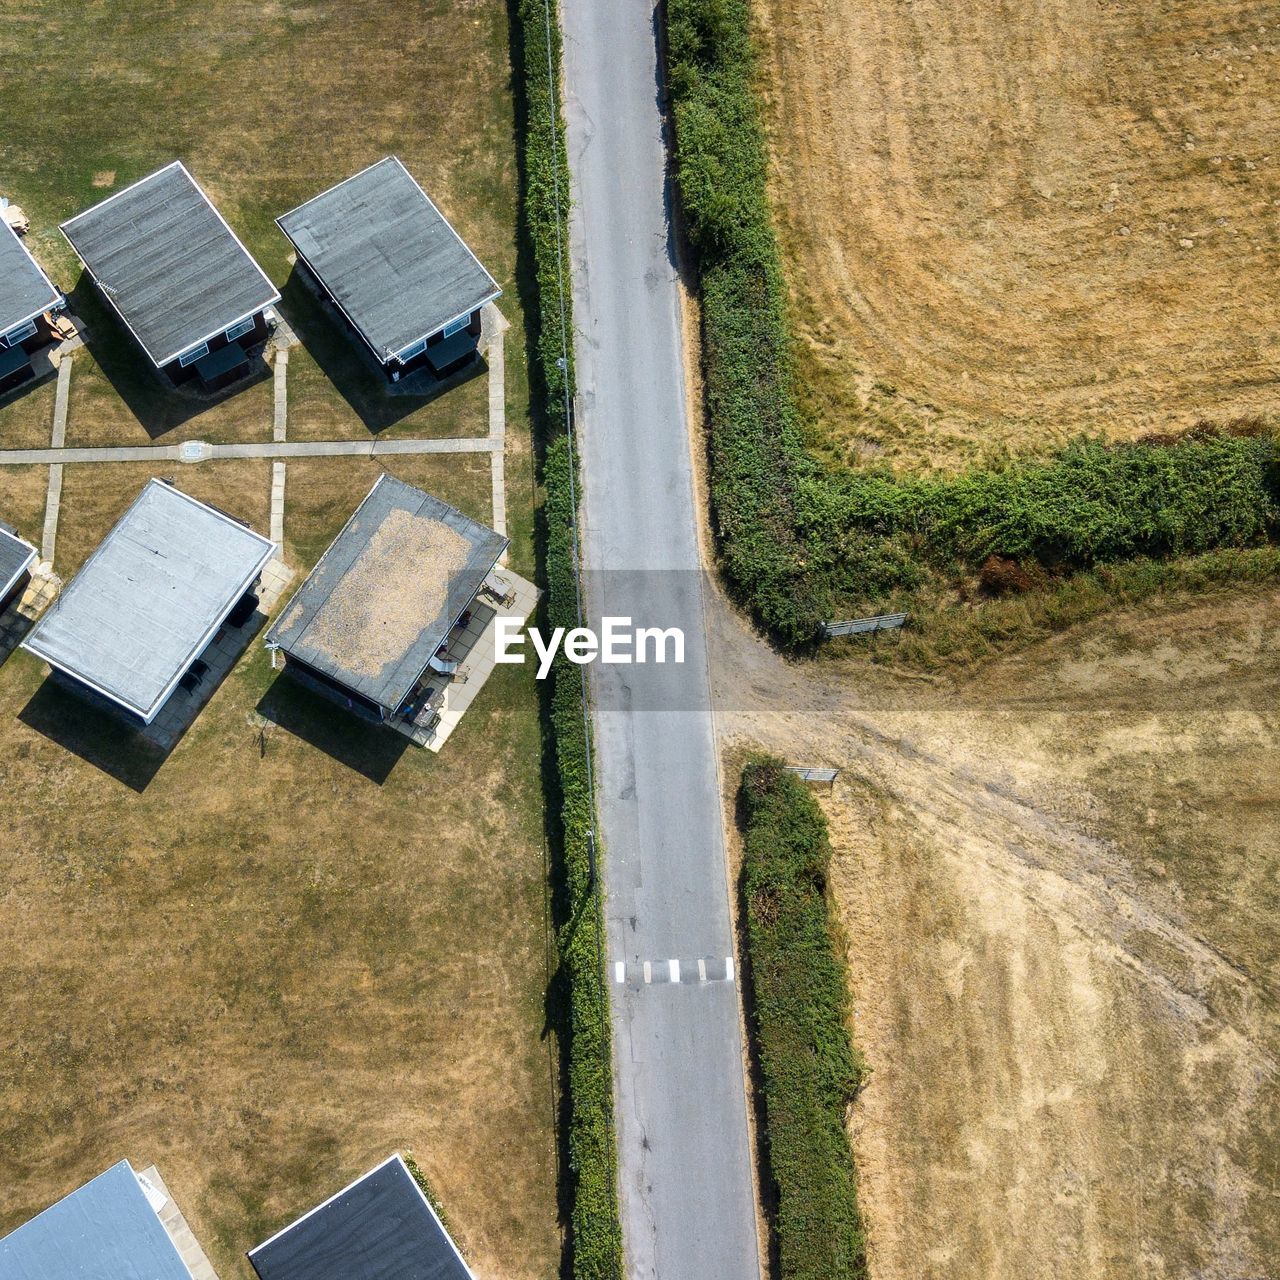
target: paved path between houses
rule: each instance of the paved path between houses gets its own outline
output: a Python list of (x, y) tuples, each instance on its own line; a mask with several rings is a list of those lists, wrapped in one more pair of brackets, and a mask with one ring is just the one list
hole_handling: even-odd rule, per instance
[(43, 448), (32, 449), (0, 450), (0, 465), (51, 465), (89, 463), (167, 461), (198, 462), (223, 459), (263, 459), (335, 456), (378, 456), (420, 454), (488, 453), (502, 447), (502, 439), (466, 437), (434, 439), (390, 439), (370, 441), (308, 441), (213, 444), (197, 442), (175, 445)]
[(501, 535), (506, 536), (505, 494), (505, 333), (508, 323), (491, 303), (489, 318), (492, 325), (486, 352), (488, 368), (488, 404), (489, 438), (493, 444), (491, 460), (492, 528)]
[[(51, 566), (54, 559), (63, 475), (62, 466), (56, 462), (50, 466), (41, 547), (41, 558)], [(50, 452), (61, 450), (64, 445), (69, 403), (69, 388), (74, 358), (66, 352), (59, 361), (51, 442), (53, 447)]]
[(276, 544), (278, 554), (283, 555), (284, 503), (286, 476), (286, 464), (282, 461), (273, 461), (272, 466), (272, 481), (270, 503), (270, 527), (269, 536), (272, 542)]
[(679, 283), (672, 242), (653, 0), (563, 0), (567, 132), (573, 180), (571, 228), (583, 491), (583, 535), (588, 622), (606, 615), (630, 616), (636, 626), (679, 627), (685, 632), (685, 664), (592, 667), (619, 1146), (619, 1179), (628, 1275), (634, 1280), (756, 1280), (760, 1275), (739, 1002), (730, 959), (734, 953), (717, 755), (711, 706), (695, 489), (686, 408)]
[(273, 374), (273, 439), (277, 442), (284, 442), (286, 438), (287, 416), (287, 388), (288, 348), (280, 348), (275, 351)]

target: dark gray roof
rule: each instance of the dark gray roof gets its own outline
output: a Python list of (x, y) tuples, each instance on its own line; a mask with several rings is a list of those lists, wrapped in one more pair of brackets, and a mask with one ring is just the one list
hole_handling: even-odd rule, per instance
[(276, 221), (381, 361), (390, 357), (499, 295), (500, 288), (397, 158), (389, 157), (321, 194)]
[(401, 1158), (396, 1155), (249, 1253), (249, 1259), (261, 1280), (474, 1280), (471, 1273)]
[(164, 366), (183, 352), (279, 300), (279, 294), (180, 161), (174, 162), (62, 224), (62, 231), (120, 315), (156, 365)]
[(0, 216), (0, 335), (60, 304), (62, 297), (8, 223)]
[(25, 648), (150, 722), (180, 679), (260, 573), (275, 548), (268, 539), (167, 484), (151, 480), (24, 641)]
[(402, 705), (462, 611), (468, 606), (509, 541), (443, 501), (383, 473), (270, 630), (266, 642), (392, 712)]
[(11, 527), (0, 522), (0, 600), (5, 596), (21, 574), (29, 567), (36, 557), (36, 548), (21, 538)]
[(0, 1275), (6, 1280), (191, 1280), (191, 1274), (147, 1198), (129, 1162), (123, 1160), (0, 1240)]

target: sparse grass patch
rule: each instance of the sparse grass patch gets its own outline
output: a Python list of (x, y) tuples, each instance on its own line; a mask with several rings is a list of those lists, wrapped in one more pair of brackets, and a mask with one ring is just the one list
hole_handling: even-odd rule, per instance
[(153, 477), (171, 480), (178, 489), (245, 522), (264, 535), (269, 523), (270, 463), (262, 460), (222, 460), (193, 465), (136, 463), (70, 464), (64, 466), (62, 496), (55, 555), (55, 570), (66, 580), (75, 572)]
[(36, 386), (28, 385), (0, 397), (0, 449), (46, 448), (50, 446), (56, 386), (56, 377), (50, 377)]
[(40, 546), (48, 483), (48, 466), (9, 465), (0, 467), (0, 519), (15, 527), (21, 536), (36, 546)]

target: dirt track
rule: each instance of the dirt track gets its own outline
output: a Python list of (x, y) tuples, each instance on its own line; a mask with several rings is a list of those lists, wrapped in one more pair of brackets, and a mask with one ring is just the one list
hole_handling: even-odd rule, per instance
[(775, 174), (774, 189), (813, 404), (837, 455), (950, 466), (987, 450), (1040, 448), (1087, 428), (1122, 436), (1174, 423), (1275, 411), (1280, 345), (1274, 318), (1280, 235), (1280, 15), (1262, 0), (1169, 0), (1165, 3), (1040, 0), (1029, 6), (951, 4), (943, 0), (757, 0)]
[(998, 664), (961, 686), (899, 685), (866, 666), (785, 665), (721, 610), (716, 630), (719, 721), (728, 752), (759, 742), (795, 761), (836, 764), (844, 771), (827, 805), (837, 857), (833, 886), (847, 932), (859, 1040), (875, 1073), (852, 1120), (877, 1280), (1050, 1280), (1051, 1276), (1267, 1278), (1280, 1251), (1280, 946), (1275, 923), (1280, 911), (1280, 717), (1280, 594), (1214, 601), (1177, 613), (1149, 609), (1113, 617)]

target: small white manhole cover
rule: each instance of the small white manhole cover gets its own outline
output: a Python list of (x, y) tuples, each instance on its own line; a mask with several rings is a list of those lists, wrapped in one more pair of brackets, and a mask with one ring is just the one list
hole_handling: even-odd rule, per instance
[(192, 463), (210, 459), (213, 455), (212, 446), (204, 442), (198, 441), (192, 441), (181, 444), (179, 451), (179, 459), (185, 463)]

